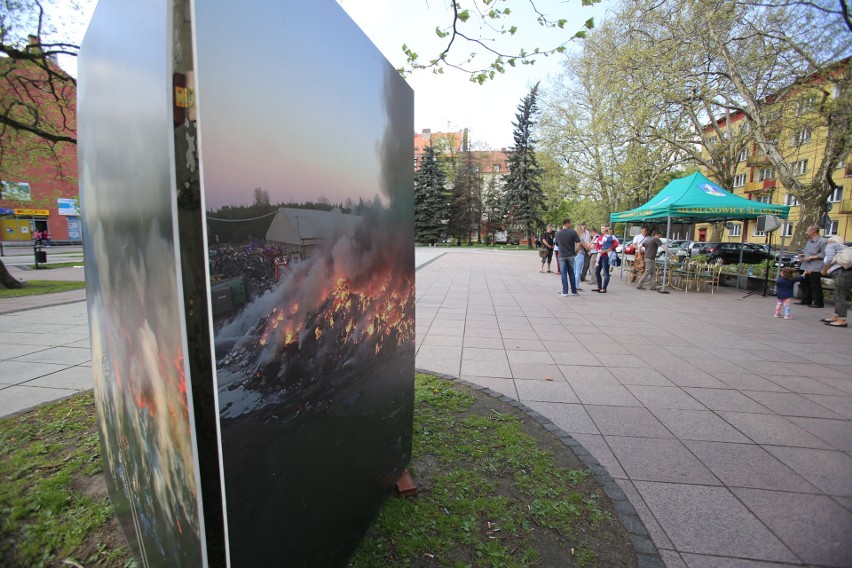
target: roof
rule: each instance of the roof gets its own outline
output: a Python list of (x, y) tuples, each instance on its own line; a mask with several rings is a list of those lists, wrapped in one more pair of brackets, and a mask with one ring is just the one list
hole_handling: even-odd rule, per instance
[(342, 213), (339, 209), (333, 209), (329, 211), (312, 209), (294, 208), (279, 208), (266, 234), (266, 240), (299, 245), (315, 244), (329, 238), (336, 228), (342, 225), (354, 227), (360, 219), (356, 216)]
[(776, 215), (784, 219), (788, 217), (790, 206), (767, 204), (746, 199), (735, 195), (723, 189), (699, 172), (687, 176), (674, 180), (650, 200), (641, 206), (631, 210), (610, 214), (610, 222), (619, 222), (640, 221), (672, 217), (673, 219), (715, 221), (742, 219), (753, 219), (765, 215)]

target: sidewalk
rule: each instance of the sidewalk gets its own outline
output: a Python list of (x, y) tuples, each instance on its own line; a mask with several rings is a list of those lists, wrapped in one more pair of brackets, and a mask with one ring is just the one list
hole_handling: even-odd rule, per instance
[(588, 292), (593, 286), (585, 282), (580, 297), (557, 298), (561, 285), (554, 274), (540, 274), (536, 254), (519, 252), (496, 255), (454, 249), (417, 272), (417, 368), (458, 376), (524, 402), (573, 436), (605, 466), (631, 500), (669, 567), (852, 566), (852, 330), (827, 328), (817, 321), (832, 311), (794, 306), (792, 322), (773, 318), (775, 299), (755, 296), (743, 300), (743, 292), (723, 288), (715, 294), (673, 292), (667, 295), (630, 289), (615, 277), (606, 295)]

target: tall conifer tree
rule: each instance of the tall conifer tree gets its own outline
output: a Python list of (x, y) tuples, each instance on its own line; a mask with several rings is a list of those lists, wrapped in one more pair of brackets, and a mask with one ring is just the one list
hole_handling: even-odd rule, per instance
[(415, 199), (415, 241), (421, 243), (426, 243), (432, 245), (441, 240), (447, 235), (447, 223), (449, 219), (450, 195), (446, 187), (446, 173), (443, 168), (440, 157), (436, 153), (434, 148), (431, 144), (425, 148), (419, 169), (415, 173), (414, 195)]
[(505, 203), (512, 224), (520, 227), (527, 238), (529, 248), (533, 247), (533, 235), (543, 224), (542, 218), (545, 202), (545, 198), (540, 179), (542, 171), (537, 162), (534, 147), (537, 142), (532, 135), (538, 112), (537, 101), (539, 84), (537, 83), (523, 99), (518, 108), (514, 132), (514, 147), (510, 150), (508, 165), (509, 173), (506, 179)]

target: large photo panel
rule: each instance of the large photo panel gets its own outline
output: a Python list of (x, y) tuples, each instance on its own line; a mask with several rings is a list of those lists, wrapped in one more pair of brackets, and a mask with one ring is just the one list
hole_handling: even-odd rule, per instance
[(141, 566), (201, 566), (205, 563), (203, 517), (201, 510), (190, 379), (187, 373), (183, 308), (176, 241), (174, 159), (171, 107), (171, 2), (164, 0), (99, 0), (79, 56), (78, 133), (79, 182), (95, 395), (105, 473), (110, 497), (122, 528)]
[(199, 144), (209, 260), (210, 289), (229, 552), (232, 565), (336, 565), (346, 561), (410, 458), (413, 405), (414, 345), (413, 188), (413, 92), (334, 0), (302, 1), (290, 0), (210, 1), (194, 3)]

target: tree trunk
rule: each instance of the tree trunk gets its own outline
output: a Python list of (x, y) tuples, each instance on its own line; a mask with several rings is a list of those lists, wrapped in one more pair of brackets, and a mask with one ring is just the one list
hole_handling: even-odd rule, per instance
[(22, 283), (15, 278), (10, 274), (6, 268), (4, 263), (0, 259), (0, 286), (5, 289), (18, 289), (23, 287)]
[(725, 223), (721, 222), (716, 222), (712, 224), (712, 230), (711, 235), (710, 242), (721, 242), (724, 235)]

